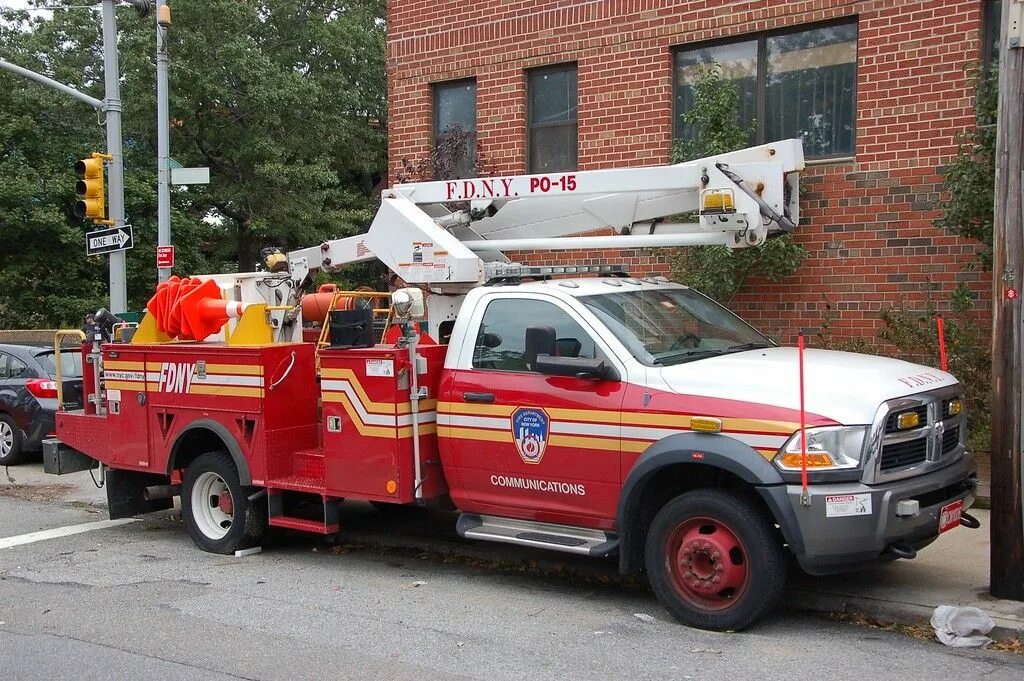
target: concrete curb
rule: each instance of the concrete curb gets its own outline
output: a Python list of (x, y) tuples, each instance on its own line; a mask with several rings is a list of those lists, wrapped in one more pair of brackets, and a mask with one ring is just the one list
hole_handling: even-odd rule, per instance
[[(895, 601), (867, 596), (855, 596), (848, 594), (833, 593), (798, 587), (790, 590), (790, 606), (796, 609), (825, 614), (839, 614), (860, 615), (882, 622), (909, 625), (921, 625), (928, 626), (935, 607), (919, 604)], [(986, 611), (996, 624), (995, 628), (989, 633), (989, 637), (997, 641), (1024, 639), (1024, 622), (1000, 616), (986, 609), (980, 604), (981, 609)]]

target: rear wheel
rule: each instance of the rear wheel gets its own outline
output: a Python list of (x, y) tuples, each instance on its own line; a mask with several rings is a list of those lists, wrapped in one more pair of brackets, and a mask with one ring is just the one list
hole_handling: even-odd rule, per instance
[(201, 455), (188, 468), (184, 476), (181, 496), (183, 517), (190, 536), (201, 549), (214, 553), (229, 554), (258, 545), (262, 540), (267, 528), (267, 511), (265, 498), (250, 502), (249, 497), (256, 489), (243, 487), (239, 481), (237, 470), (231, 457), (222, 450)]
[(7, 466), (23, 463), (24, 455), (20, 431), (12, 418), (6, 414), (0, 414), (0, 465)]
[(696, 490), (677, 497), (664, 506), (655, 517), (649, 529), (646, 546), (646, 566), (652, 588), (664, 607), (681, 623), (699, 628), (719, 630), (740, 630), (754, 623), (774, 608), (781, 598), (785, 586), (786, 562), (781, 542), (765, 513), (743, 495), (723, 490)]

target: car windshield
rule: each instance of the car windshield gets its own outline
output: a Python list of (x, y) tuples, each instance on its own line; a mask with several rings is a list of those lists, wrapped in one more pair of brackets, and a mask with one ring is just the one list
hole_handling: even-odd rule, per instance
[(772, 342), (725, 308), (694, 290), (683, 288), (654, 289), (643, 287), (580, 297), (581, 302), (607, 326), (637, 360), (649, 366), (671, 365), (736, 352), (774, 346)]
[[(82, 357), (80, 352), (76, 349), (70, 349), (61, 352), (60, 357), (62, 378), (82, 378)], [(45, 371), (52, 377), (56, 377), (55, 353), (52, 351), (44, 351), (35, 355), (36, 359)]]

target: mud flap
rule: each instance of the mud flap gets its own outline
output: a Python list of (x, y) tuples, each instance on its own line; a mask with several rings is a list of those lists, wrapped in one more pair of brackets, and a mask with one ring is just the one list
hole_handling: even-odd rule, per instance
[(167, 485), (169, 481), (167, 476), (158, 474), (112, 469), (107, 469), (106, 474), (106, 483), (109, 517), (115, 519), (127, 517), (169, 509), (173, 507), (173, 498), (147, 500), (143, 497), (146, 487), (158, 485)]

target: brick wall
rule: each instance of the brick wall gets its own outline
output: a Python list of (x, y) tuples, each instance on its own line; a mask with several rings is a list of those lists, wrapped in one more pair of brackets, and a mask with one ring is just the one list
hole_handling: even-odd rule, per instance
[[(576, 2), (561, 0), (497, 0), (481, 4), (441, 0), (391, 1), (388, 8), (389, 148), (392, 177), (405, 159), (417, 160), (430, 152), (432, 119), (430, 83), (469, 76), (477, 79), (478, 137), (490, 173), (525, 173), (526, 94), (524, 68), (569, 61), (577, 61), (579, 77), (579, 169), (667, 163), (672, 132), (672, 48), (697, 42), (855, 16), (858, 22), (856, 158), (811, 166), (804, 176), (803, 220), (796, 239), (810, 252), (799, 273), (779, 283), (752, 280), (729, 305), (765, 331), (789, 340), (800, 327), (819, 327), (826, 298), (841, 314), (832, 326), (837, 335), (872, 336), (879, 326), (878, 311), (897, 303), (921, 309), (930, 299), (943, 308), (955, 283), (965, 281), (978, 295), (982, 317), (988, 313), (989, 276), (968, 268), (977, 249), (974, 243), (939, 233), (933, 226), (942, 202), (940, 169), (956, 152), (956, 134), (973, 123), (972, 96), (964, 69), (981, 55), (981, 0), (611, 0)], [(664, 252), (623, 251), (606, 253), (510, 254), (524, 261), (607, 260), (627, 262), (636, 273), (668, 270)]]

